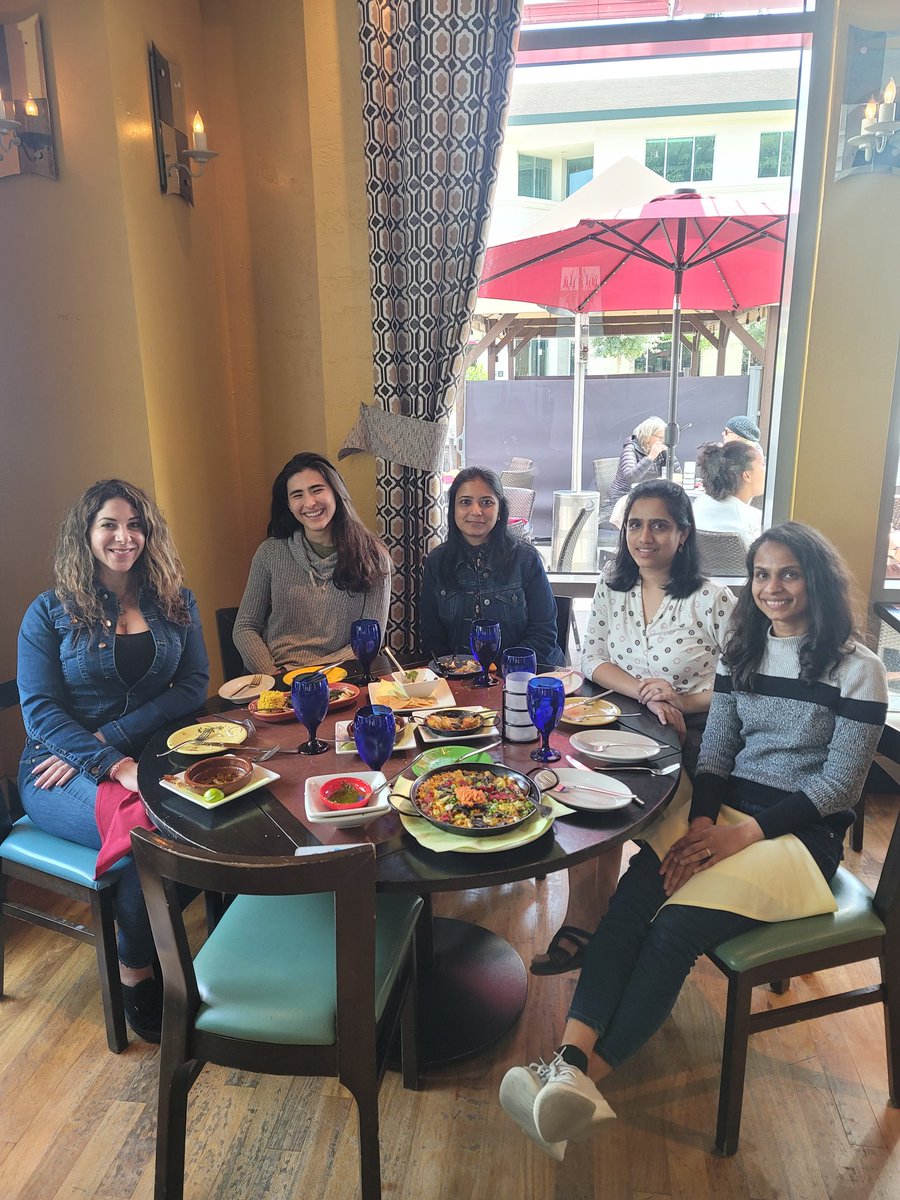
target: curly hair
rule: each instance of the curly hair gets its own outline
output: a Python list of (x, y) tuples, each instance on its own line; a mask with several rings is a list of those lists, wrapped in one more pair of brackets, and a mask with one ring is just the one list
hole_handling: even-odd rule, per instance
[(729, 623), (722, 659), (731, 671), (733, 685), (737, 690), (752, 691), (756, 672), (763, 657), (771, 622), (757, 606), (752, 591), (755, 558), (760, 547), (768, 541), (783, 546), (793, 554), (802, 570), (806, 586), (808, 626), (799, 650), (800, 680), (811, 685), (835, 667), (851, 650), (855, 633), (851, 603), (852, 587), (848, 570), (841, 556), (819, 531), (805, 524), (789, 521), (765, 530), (751, 545), (747, 555), (748, 584), (741, 593)]
[(305, 470), (317, 471), (334, 493), (336, 509), (330, 527), (337, 556), (337, 564), (331, 581), (338, 590), (358, 593), (370, 591), (376, 583), (390, 573), (390, 558), (384, 543), (364, 525), (354, 506), (342, 476), (327, 458), (314, 452), (301, 452), (294, 455), (281, 470), (273, 482), (270, 519), (267, 529), (268, 536), (287, 540), (304, 528), (289, 509), (287, 488), (290, 477)]
[(640, 499), (655, 498), (664, 501), (670, 517), (680, 530), (689, 530), (682, 549), (673, 559), (670, 578), (664, 591), (675, 598), (684, 598), (695, 593), (705, 580), (700, 570), (695, 525), (692, 508), (686, 492), (681, 486), (666, 480), (644, 480), (629, 491), (615, 558), (606, 582), (613, 591), (629, 591), (637, 582), (640, 571), (627, 545), (627, 529), (629, 516), (635, 503)]
[(474, 466), (461, 470), (454, 479), (448, 491), (448, 521), (447, 552), (443, 555), (441, 567), (441, 582), (450, 587), (456, 582), (456, 564), (468, 545), (455, 521), (455, 503), (457, 494), (463, 485), (479, 478), (494, 494), (498, 502), (498, 513), (497, 520), (487, 539), (486, 545), (494, 570), (502, 577), (511, 565), (515, 554), (516, 542), (508, 527), (509, 506), (501, 480), (492, 469)]
[(190, 619), (182, 593), (184, 570), (175, 548), (165, 519), (154, 501), (139, 487), (119, 479), (105, 479), (97, 482), (87, 489), (69, 509), (60, 526), (53, 562), (57, 593), (66, 612), (94, 629), (101, 629), (106, 615), (98, 590), (99, 564), (90, 547), (90, 534), (96, 515), (109, 500), (122, 499), (137, 512), (145, 541), (143, 551), (129, 572), (136, 585), (136, 594), (148, 591), (168, 621), (178, 624), (189, 625)]
[(756, 456), (760, 453), (752, 443), (742, 440), (723, 442), (707, 442), (698, 447), (696, 467), (705, 490), (714, 500), (721, 501), (735, 494), (741, 488), (743, 472), (752, 470)]

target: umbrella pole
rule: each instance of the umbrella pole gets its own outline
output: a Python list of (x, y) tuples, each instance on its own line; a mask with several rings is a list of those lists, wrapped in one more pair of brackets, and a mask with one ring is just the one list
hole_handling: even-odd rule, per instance
[(670, 376), (667, 423), (665, 437), (667, 449), (666, 477), (670, 482), (674, 476), (675, 450), (679, 437), (679, 428), (677, 422), (677, 398), (679, 366), (681, 354), (680, 338), (681, 334), (681, 310), (683, 270), (686, 224), (684, 219), (679, 219), (678, 226), (675, 259), (672, 332)]
[(588, 318), (580, 312), (574, 312), (574, 374), (571, 485), (572, 491), (580, 491), (582, 483), (582, 465), (585, 380), (587, 367), (588, 351)]

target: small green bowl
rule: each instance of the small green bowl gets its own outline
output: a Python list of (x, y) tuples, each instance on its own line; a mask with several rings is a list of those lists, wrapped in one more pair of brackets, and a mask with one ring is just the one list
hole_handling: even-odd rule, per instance
[(474, 752), (475, 748), (457, 745), (434, 746), (424, 752), (417, 762), (413, 764), (411, 770), (417, 777), (434, 768), (451, 765), (465, 755), (472, 755), (466, 761), (470, 763), (492, 763), (493, 759), (486, 751), (476, 756)]

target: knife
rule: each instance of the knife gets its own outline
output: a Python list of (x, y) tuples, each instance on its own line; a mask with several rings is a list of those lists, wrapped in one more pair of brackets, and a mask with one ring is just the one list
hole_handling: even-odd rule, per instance
[[(590, 772), (599, 771), (599, 768), (592, 767), (584, 763), (580, 760), (570, 755), (566, 755), (567, 761), (576, 768), (581, 770), (585, 770)], [(645, 802), (633, 794), (632, 799), (634, 803), (641, 807), (645, 807)]]

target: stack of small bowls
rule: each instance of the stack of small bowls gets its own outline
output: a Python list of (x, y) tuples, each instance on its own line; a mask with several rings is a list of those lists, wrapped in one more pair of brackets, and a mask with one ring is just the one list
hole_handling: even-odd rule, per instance
[(532, 722), (528, 711), (527, 696), (528, 681), (536, 674), (536, 657), (533, 651), (522, 647), (514, 647), (503, 652), (502, 664), (503, 684), (502, 707), (502, 736), (507, 741), (523, 743), (532, 742), (538, 738), (538, 732)]

